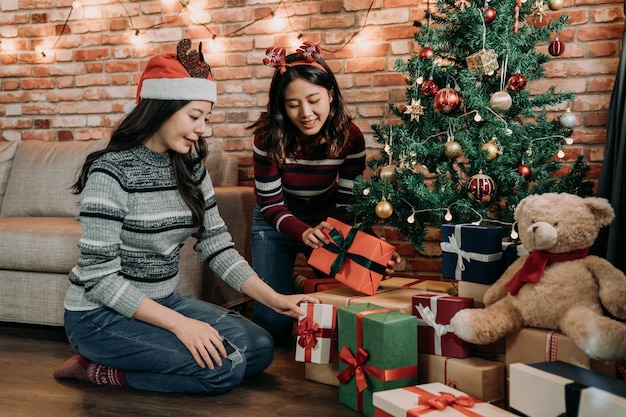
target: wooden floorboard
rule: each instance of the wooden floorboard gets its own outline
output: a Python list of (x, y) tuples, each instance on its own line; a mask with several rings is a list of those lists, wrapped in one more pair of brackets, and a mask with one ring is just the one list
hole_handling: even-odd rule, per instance
[(0, 324), (0, 416), (5, 417), (168, 417), (191, 417), (200, 416), (237, 417), (285, 416), (296, 417), (342, 417), (359, 416), (359, 414), (340, 404), (338, 398), (338, 388), (306, 380), (304, 376), (304, 363), (295, 362), (293, 347), (277, 347), (275, 361), (264, 373), (244, 380), (242, 384), (229, 393), (218, 396), (180, 395), (152, 393), (123, 388), (97, 386), (83, 382), (70, 380), (58, 381), (52, 377), (53, 370), (73, 353), (61, 328), (38, 327)]

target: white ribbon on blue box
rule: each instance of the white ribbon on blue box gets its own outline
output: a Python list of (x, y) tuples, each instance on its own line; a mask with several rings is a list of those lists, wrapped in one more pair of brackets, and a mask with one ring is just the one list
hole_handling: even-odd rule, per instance
[(499, 261), (502, 257), (502, 228), (498, 226), (482, 226), (470, 224), (459, 224), (455, 225), (443, 224), (442, 229), (442, 240), (441, 244), (442, 254), (442, 278), (460, 280), (485, 284), (492, 284), (499, 278), (500, 268)]

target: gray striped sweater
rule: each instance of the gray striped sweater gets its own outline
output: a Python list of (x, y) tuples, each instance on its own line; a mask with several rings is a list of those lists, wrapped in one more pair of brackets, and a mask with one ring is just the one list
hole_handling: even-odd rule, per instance
[[(155, 153), (142, 145), (131, 150), (107, 153), (96, 160), (91, 166), (87, 182), (81, 195), (80, 219), (82, 227), (82, 235), (79, 241), (80, 256), (69, 277), (71, 284), (65, 300), (65, 308), (74, 311), (87, 310), (107, 306), (128, 317), (133, 316), (144, 296), (154, 299), (164, 298), (173, 292), (179, 280), (178, 269), (179, 253), (184, 243), (194, 230), (191, 212), (185, 204), (176, 188), (170, 155)], [(217, 208), (214, 190), (205, 166), (199, 165), (195, 172), (195, 178), (201, 185), (205, 200), (205, 228), (194, 247), (217, 275), (237, 290), (255, 272), (237, 251)]]

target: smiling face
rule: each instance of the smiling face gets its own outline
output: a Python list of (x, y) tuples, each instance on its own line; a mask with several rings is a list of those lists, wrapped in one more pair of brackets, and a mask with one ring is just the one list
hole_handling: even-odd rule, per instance
[(208, 117), (212, 110), (212, 103), (208, 101), (191, 101), (175, 113), (167, 120), (163, 123), (156, 133), (145, 142), (145, 146), (155, 152), (163, 153), (171, 149), (176, 152), (182, 154), (188, 153), (194, 145), (205, 133), (209, 122)]
[(331, 91), (321, 86), (309, 82), (301, 78), (296, 78), (289, 84), (285, 90), (285, 100), (284, 105), (287, 116), (300, 132), (304, 136), (308, 137), (317, 135), (321, 130), (329, 115), (332, 98)]

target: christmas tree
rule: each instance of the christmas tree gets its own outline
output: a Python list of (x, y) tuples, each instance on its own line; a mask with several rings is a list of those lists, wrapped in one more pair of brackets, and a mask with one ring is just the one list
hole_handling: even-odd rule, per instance
[[(460, 223), (488, 220), (511, 228), (515, 205), (529, 193), (566, 192), (584, 196), (591, 195), (593, 183), (586, 179), (589, 169), (580, 156), (567, 170), (562, 169), (563, 144), (570, 144), (576, 117), (570, 109), (574, 97), (572, 92), (557, 91), (553, 86), (544, 92), (530, 94), (528, 84), (545, 77), (544, 63), (564, 52), (565, 45), (557, 35), (567, 24), (568, 16), (552, 12), (564, 6), (562, 0), (537, 1), (493, 0), (485, 3), (468, 0), (438, 0), (435, 10), (426, 10), (426, 21), (414, 36), (420, 53), (396, 62), (396, 70), (404, 73), (407, 83), (407, 103), (399, 108), (391, 104), (390, 109), (402, 123), (385, 123), (372, 126), (376, 140), (382, 145), (379, 157), (371, 159), (367, 165), (376, 173), (369, 179), (359, 178), (353, 190), (354, 198), (348, 209), (355, 214), (360, 227), (367, 229), (380, 222), (386, 222), (395, 227), (417, 246), (423, 247), (426, 225), (440, 226), (443, 222)], [(548, 45), (548, 53), (538, 52), (538, 45)]]

